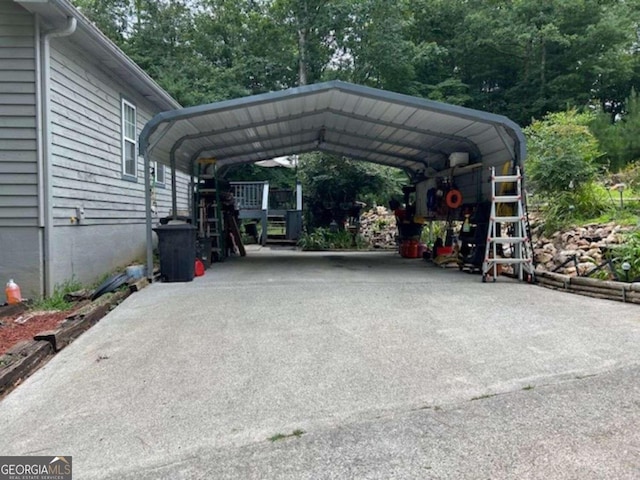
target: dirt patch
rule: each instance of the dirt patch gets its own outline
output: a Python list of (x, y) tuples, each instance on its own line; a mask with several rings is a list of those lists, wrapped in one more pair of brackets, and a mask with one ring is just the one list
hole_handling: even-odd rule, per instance
[(24, 312), (21, 314), (0, 318), (0, 355), (6, 353), (11, 347), (24, 340), (31, 340), (33, 336), (43, 331), (55, 329), (72, 311), (72, 310), (57, 312)]

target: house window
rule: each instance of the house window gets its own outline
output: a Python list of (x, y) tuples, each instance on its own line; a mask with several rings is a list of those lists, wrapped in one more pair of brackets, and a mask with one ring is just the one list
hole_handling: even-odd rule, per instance
[(124, 99), (122, 101), (122, 157), (123, 175), (130, 177), (137, 177), (137, 151), (136, 128), (136, 106)]
[(154, 170), (155, 174), (155, 180), (156, 184), (163, 185), (165, 184), (165, 165), (163, 164), (156, 163), (155, 166)]

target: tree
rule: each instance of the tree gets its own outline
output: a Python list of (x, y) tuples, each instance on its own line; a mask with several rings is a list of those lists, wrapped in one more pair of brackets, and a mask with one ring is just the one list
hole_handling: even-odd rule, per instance
[(270, 6), (269, 13), (274, 20), (287, 27), (289, 32), (289, 43), (296, 46), (297, 60), (297, 80), (299, 85), (304, 85), (321, 81), (324, 72), (337, 50), (336, 38), (339, 38), (344, 27), (347, 0), (273, 0)]
[(417, 0), (412, 7), (414, 18), (411, 37), (416, 45), (428, 46), (429, 60), (417, 68), (416, 83), (429, 94), (442, 95), (438, 85), (456, 85), (455, 95), (468, 94), (460, 98), (468, 106), (503, 114), (525, 125), (551, 111), (561, 111), (572, 106), (584, 107), (594, 101), (610, 108), (618, 108), (633, 83), (638, 81), (638, 57), (635, 52), (637, 42), (636, 31), (639, 17), (637, 3), (618, 0), (551, 0), (544, 2), (533, 0), (502, 1), (486, 0)]
[(300, 156), (299, 175), (305, 194), (309, 222), (311, 227), (328, 226), (333, 219), (341, 225), (348, 214), (348, 208), (356, 201), (361, 201), (371, 205), (375, 202), (384, 204), (399, 194), (402, 183), (407, 181), (406, 175), (400, 170), (350, 159), (344, 157), (317, 152)]
[(343, 48), (349, 69), (350, 80), (357, 83), (404, 93), (409, 93), (415, 74), (413, 62), (418, 51), (406, 33), (411, 23), (411, 15), (407, 0), (394, 1), (384, 0), (361, 0), (351, 2), (348, 25), (340, 43)]
[(269, 181), (270, 188), (281, 189), (294, 190), (296, 185), (297, 177), (297, 173), (296, 169), (284, 167), (264, 167), (254, 164), (243, 164), (229, 168), (228, 172), (224, 174), (225, 179), (229, 181)]
[(640, 159), (640, 98), (634, 88), (624, 104), (624, 111), (617, 114), (613, 121), (609, 112), (601, 111), (590, 124), (590, 129), (598, 140), (601, 147), (612, 171), (617, 172), (633, 161)]
[(131, 0), (74, 0), (74, 3), (86, 17), (90, 19), (102, 32), (118, 45), (122, 45), (130, 26), (130, 20), (132, 12)]

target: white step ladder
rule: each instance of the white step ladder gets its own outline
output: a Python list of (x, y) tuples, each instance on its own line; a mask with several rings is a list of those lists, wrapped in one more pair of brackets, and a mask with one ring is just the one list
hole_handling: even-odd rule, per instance
[[(489, 275), (496, 281), (498, 264), (512, 264), (520, 281), (533, 282), (534, 278), (533, 253), (527, 227), (527, 219), (523, 201), (522, 178), (520, 167), (516, 167), (516, 175), (495, 176), (495, 167), (491, 167), (491, 209), (485, 255), (482, 270), (482, 281), (486, 282)], [(498, 236), (496, 224), (513, 224), (513, 236)], [(511, 244), (511, 258), (498, 258), (497, 244)], [(511, 209), (511, 215), (499, 215), (500, 211), (499, 204), (510, 204), (516, 207)], [(503, 185), (508, 183), (515, 183), (516, 187), (515, 193), (506, 194)], [(496, 191), (497, 187), (500, 187), (500, 192)]]

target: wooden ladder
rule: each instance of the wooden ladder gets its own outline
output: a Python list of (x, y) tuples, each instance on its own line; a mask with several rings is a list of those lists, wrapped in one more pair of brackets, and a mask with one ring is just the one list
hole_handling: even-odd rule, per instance
[(216, 168), (214, 165), (214, 174), (211, 178), (215, 178), (215, 186), (212, 188), (203, 188), (201, 184), (202, 175), (199, 175), (199, 180), (197, 184), (198, 206), (198, 235), (202, 238), (207, 238), (211, 240), (211, 252), (208, 251), (211, 261), (222, 261), (225, 255), (225, 250), (224, 225), (217, 179)]

